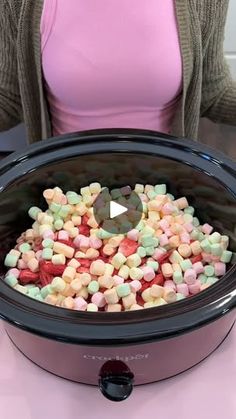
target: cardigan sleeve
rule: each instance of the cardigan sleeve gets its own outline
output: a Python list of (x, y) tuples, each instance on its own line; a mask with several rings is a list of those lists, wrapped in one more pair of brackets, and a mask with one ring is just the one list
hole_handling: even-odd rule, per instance
[(224, 34), (229, 0), (217, 0), (216, 9), (216, 14), (214, 17), (214, 28), (210, 37), (207, 49), (203, 62), (202, 98), (201, 105), (201, 116), (207, 117), (215, 122), (231, 124), (236, 126), (236, 83), (232, 78), (229, 68), (224, 56)]
[(7, 130), (21, 122), (22, 118), (22, 111), (20, 95), (18, 82), (17, 65), (16, 45), (17, 29), (9, 4), (7, 0), (0, 0), (0, 131)]

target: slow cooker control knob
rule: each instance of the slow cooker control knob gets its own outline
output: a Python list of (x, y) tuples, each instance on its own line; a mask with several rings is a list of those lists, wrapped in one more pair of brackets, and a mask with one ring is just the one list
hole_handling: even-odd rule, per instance
[(123, 362), (113, 360), (115, 361), (109, 361), (105, 364), (103, 366), (100, 372), (99, 383), (99, 387), (103, 395), (108, 399), (112, 401), (117, 402), (123, 401), (129, 397), (132, 392), (133, 388), (133, 384), (134, 376), (127, 366)]

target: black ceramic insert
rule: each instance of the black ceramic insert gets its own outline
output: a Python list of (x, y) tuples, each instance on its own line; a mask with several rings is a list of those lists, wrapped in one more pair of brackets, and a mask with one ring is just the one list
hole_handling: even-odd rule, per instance
[[(221, 154), (213, 151), (200, 144), (186, 140), (171, 138), (167, 136), (147, 131), (131, 130), (99, 130), (76, 134), (45, 141), (30, 147), (25, 152), (12, 154), (0, 164), (0, 272), (4, 274), (3, 258), (14, 242), (17, 235), (30, 225), (30, 220), (26, 215), (29, 207), (33, 205), (43, 206), (42, 191), (48, 187), (59, 186), (65, 190), (76, 190), (96, 180), (108, 187), (116, 187), (128, 184), (133, 186), (137, 183), (166, 183), (169, 191), (177, 197), (186, 196), (191, 204), (197, 209), (197, 214), (202, 222), (209, 222), (219, 231), (230, 236), (230, 248), (236, 252), (236, 244), (234, 231), (236, 224), (236, 164)], [(236, 266), (232, 265), (226, 276), (217, 283), (198, 295), (170, 305), (145, 310), (140, 312), (110, 313), (88, 313), (65, 310), (32, 300), (15, 291), (0, 280), (0, 316), (21, 328), (40, 335), (63, 341), (94, 345), (145, 342), (177, 335), (191, 330), (218, 318), (227, 312), (236, 305)]]

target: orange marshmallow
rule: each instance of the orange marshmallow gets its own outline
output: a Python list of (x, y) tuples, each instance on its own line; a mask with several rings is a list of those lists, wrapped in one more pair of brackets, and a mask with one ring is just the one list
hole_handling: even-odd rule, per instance
[(178, 251), (181, 256), (185, 258), (187, 258), (191, 256), (192, 254), (192, 250), (190, 246), (191, 245), (186, 244), (182, 244), (178, 247)]

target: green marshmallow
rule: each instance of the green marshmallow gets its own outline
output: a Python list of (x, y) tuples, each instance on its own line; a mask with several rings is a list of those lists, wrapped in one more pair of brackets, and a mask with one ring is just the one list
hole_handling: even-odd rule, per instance
[(212, 285), (216, 283), (217, 281), (218, 283), (219, 278), (213, 277), (208, 277), (206, 283), (208, 285)]
[(147, 253), (146, 255), (146, 249), (145, 248), (140, 246), (139, 248), (138, 246), (137, 253), (141, 258), (146, 257)]
[(203, 286), (204, 283), (205, 284), (208, 278), (206, 275), (202, 274), (201, 273), (198, 277), (198, 278)]
[(131, 291), (130, 287), (128, 283), (122, 283), (124, 284), (119, 284), (116, 288), (117, 293), (120, 298), (122, 298), (128, 296), (131, 292)]
[(54, 228), (58, 231), (62, 229), (64, 225), (64, 224), (63, 220), (59, 219), (55, 220), (54, 224)]
[(121, 189), (116, 188), (118, 189), (115, 189), (111, 190), (111, 193), (112, 199), (116, 199), (121, 197), (122, 195), (121, 191), (119, 190)]
[(89, 293), (90, 294), (94, 294), (99, 291), (99, 283), (96, 281), (94, 280), (90, 282), (87, 288)]
[(15, 255), (11, 254), (7, 254), (4, 261), (4, 265), (7, 267), (13, 268), (17, 266), (17, 264), (19, 257)]
[(19, 246), (19, 250), (21, 253), (25, 253), (31, 250), (31, 246), (27, 243), (23, 243)]
[(42, 288), (41, 289), (40, 294), (41, 292), (41, 297), (44, 299), (50, 294), (54, 293), (53, 292), (51, 285), (49, 285), (51, 284), (47, 285)]
[(10, 275), (8, 275), (4, 278), (4, 282), (8, 285), (12, 287), (16, 286), (18, 284), (18, 280), (16, 279), (14, 275), (8, 274)]
[(212, 265), (208, 265), (204, 267), (204, 274), (208, 277), (213, 277), (213, 276), (215, 273), (214, 267)]
[(42, 212), (43, 211), (39, 208), (35, 206), (31, 207), (28, 211), (29, 216), (33, 219), (36, 220), (37, 220), (37, 218), (38, 214)]
[(38, 296), (40, 292), (40, 289), (37, 287), (32, 287), (32, 288), (28, 290), (28, 296), (32, 298), (35, 298), (37, 294)]
[(155, 229), (154, 229), (151, 227), (147, 225), (143, 228), (142, 232), (142, 236), (149, 235), (149, 236), (153, 236), (155, 233)]
[(142, 231), (145, 225), (144, 221), (142, 220), (136, 225), (135, 229), (139, 230), (137, 231)]
[(200, 242), (204, 240), (205, 236), (204, 233), (203, 233), (199, 231), (198, 239)]
[(49, 260), (51, 260), (53, 255), (53, 250), (50, 248), (44, 248), (42, 252), (42, 259)]
[(150, 200), (156, 199), (154, 198), (158, 195), (157, 194), (154, 190), (149, 190), (151, 191), (148, 191), (147, 195)]
[(194, 240), (199, 240), (199, 231), (197, 229), (193, 229), (191, 233), (190, 234), (191, 239)]
[(220, 243), (221, 239), (221, 237), (220, 233), (216, 232), (212, 233), (209, 237), (209, 241), (214, 244), (216, 243)]
[(192, 223), (193, 222), (193, 218), (191, 214), (184, 214), (183, 217), (184, 222), (187, 223)]
[(157, 184), (159, 185), (155, 185), (154, 189), (157, 195), (165, 195), (167, 191), (167, 188), (165, 184)]
[(185, 272), (187, 270), (192, 268), (192, 263), (190, 259), (186, 259), (180, 262), (181, 269)]
[(103, 239), (107, 239), (113, 237), (113, 233), (108, 232), (108, 231), (101, 229), (99, 230), (98, 230), (96, 234), (98, 238)]
[(211, 251), (211, 245), (208, 239), (205, 239), (201, 241), (200, 244), (201, 248), (205, 251), (203, 252), (210, 253)]
[(195, 211), (195, 209), (191, 206), (188, 207), (184, 209), (184, 213), (187, 214), (193, 215)]
[(229, 263), (231, 260), (233, 254), (232, 251), (224, 250), (221, 256), (220, 261), (225, 263)]
[(198, 218), (197, 217), (193, 217), (193, 218), (192, 222), (194, 227), (198, 227), (200, 224), (200, 222)]
[[(62, 205), (60, 211), (59, 209), (58, 215), (59, 217), (66, 218), (68, 215), (70, 211), (70, 209), (69, 205)], [(54, 218), (55, 220), (55, 217)]]
[(35, 287), (35, 285), (33, 284), (28, 284), (24, 286), (29, 290)]
[(146, 252), (147, 256), (152, 256), (154, 254), (155, 250), (154, 246), (148, 246), (144, 249), (146, 249)]
[(54, 213), (58, 213), (60, 211), (61, 207), (61, 205), (54, 202), (53, 202), (49, 205), (49, 209)]
[(68, 203), (71, 205), (75, 205), (79, 203), (80, 201), (81, 200), (76, 192), (67, 192), (66, 196), (67, 198)]
[[(127, 221), (123, 223), (122, 224), (122, 228), (126, 230), (127, 231), (132, 230), (133, 226), (133, 224), (131, 222)], [(115, 225), (114, 228), (113, 232), (116, 233), (116, 230), (117, 232)]]
[(145, 215), (148, 211), (148, 206), (146, 202), (142, 202), (142, 204), (141, 202), (138, 208), (139, 211), (144, 213)]
[(175, 284), (181, 284), (183, 281), (183, 276), (181, 271), (174, 271), (173, 276), (173, 280)]
[(44, 239), (42, 243), (42, 246), (45, 248), (53, 248), (54, 242), (53, 240), (48, 238), (49, 239)]
[(35, 296), (34, 299), (40, 302), (44, 302), (44, 300), (42, 296), (40, 295), (42, 294), (39, 294)]
[(216, 256), (221, 256), (223, 252), (223, 248), (222, 247), (219, 243), (214, 243), (216, 244), (212, 244), (211, 247), (211, 253)]
[(179, 301), (185, 299), (185, 296), (184, 295), (180, 293), (176, 293), (176, 301)]
[(172, 194), (168, 193), (166, 194), (168, 198), (172, 201), (176, 200), (175, 199), (175, 198)]
[(156, 273), (157, 270), (158, 272), (159, 267), (159, 263), (155, 261), (148, 261), (147, 260), (146, 265), (152, 267)]
[(131, 203), (137, 207), (140, 203), (140, 199), (134, 191), (132, 191), (130, 195), (129, 200)]

